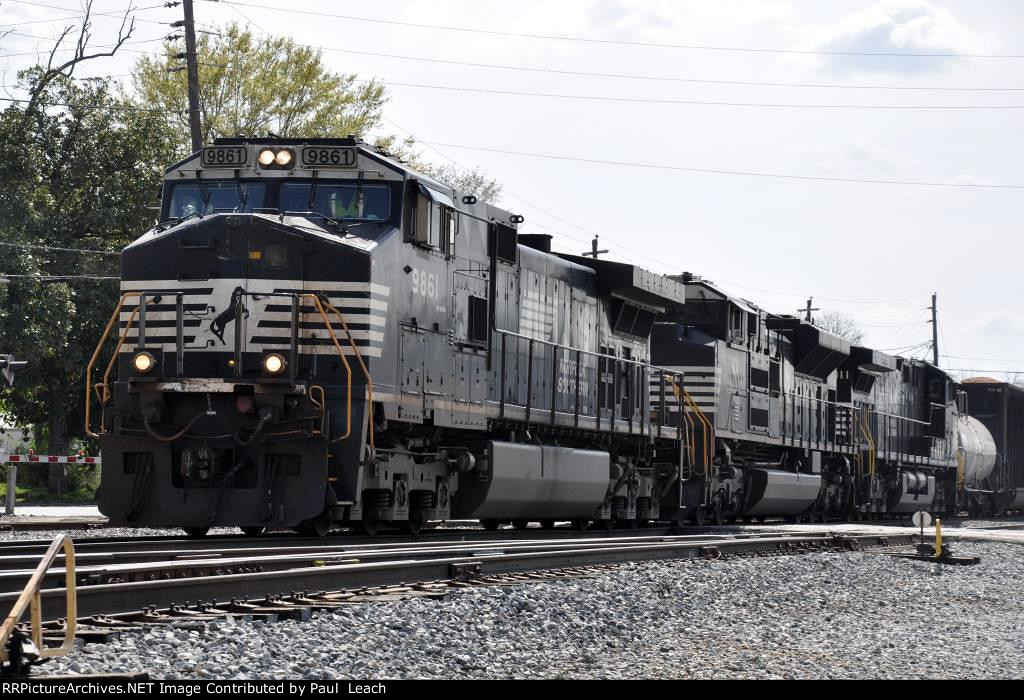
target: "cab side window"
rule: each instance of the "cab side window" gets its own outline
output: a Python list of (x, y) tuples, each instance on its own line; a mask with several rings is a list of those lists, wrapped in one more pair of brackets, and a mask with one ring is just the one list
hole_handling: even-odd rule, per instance
[(417, 244), (437, 248), (440, 236), (440, 206), (421, 193), (417, 196), (414, 208), (414, 214), (412, 218), (413, 226), (412, 238)]

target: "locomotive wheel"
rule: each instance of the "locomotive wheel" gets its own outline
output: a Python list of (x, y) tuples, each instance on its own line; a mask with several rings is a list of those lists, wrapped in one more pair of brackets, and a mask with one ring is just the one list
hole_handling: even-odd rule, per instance
[(766, 516), (757, 516), (756, 519), (758, 523), (762, 523), (766, 522), (767, 518)]
[(200, 539), (206, 536), (210, 528), (208, 527), (182, 527), (189, 539)]
[(513, 527), (517, 530), (526, 530), (529, 525), (529, 521), (521, 519), (513, 520), (512, 523)]
[(411, 514), (408, 520), (402, 522), (402, 529), (406, 534), (413, 535), (418, 535), (424, 527), (426, 521), (425, 517), (420, 514)]
[(590, 525), (590, 521), (586, 519), (576, 519), (571, 522), (574, 528), (580, 531), (584, 531), (588, 529)]
[(555, 525), (555, 520), (551, 519), (546, 519), (540, 521), (541, 528), (547, 530), (554, 529)]
[(722, 506), (720, 502), (716, 502), (713, 507), (712, 516), (714, 525), (719, 526), (723, 525), (725, 521), (723, 510)]
[(611, 530), (614, 528), (615, 522), (613, 519), (609, 518), (607, 519), (601, 519), (597, 521), (598, 525), (605, 530)]
[(256, 537), (261, 535), (266, 532), (266, 528), (262, 526), (251, 526), (247, 527), (242, 527), (240, 528), (244, 535), (248, 537)]
[(494, 519), (482, 519), (480, 522), (483, 528), (487, 531), (495, 531), (499, 528), (500, 524), (498, 520)]
[(331, 523), (329, 519), (322, 516), (309, 521), (305, 521), (294, 529), (302, 535), (308, 537), (325, 537), (329, 534), (331, 527)]
[(705, 510), (703, 506), (696, 506), (693, 510), (689, 517), (689, 521), (691, 525), (702, 526), (705, 524)]
[(362, 518), (358, 523), (357, 527), (358, 531), (367, 536), (374, 536), (379, 532), (381, 525), (381, 521), (375, 518)]

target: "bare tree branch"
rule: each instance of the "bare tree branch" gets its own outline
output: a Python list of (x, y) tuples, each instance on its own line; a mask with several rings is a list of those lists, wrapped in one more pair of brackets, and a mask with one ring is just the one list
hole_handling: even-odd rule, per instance
[(77, 65), (88, 60), (103, 57), (112, 57), (132, 35), (135, 29), (135, 20), (130, 8), (126, 11), (119, 29), (117, 41), (105, 52), (86, 53), (91, 34), (91, 11), (94, 0), (87, 0), (81, 25), (73, 57), (59, 66), (54, 67), (54, 57), (60, 46), (74, 27), (66, 27), (52, 49), (47, 63), (47, 67), (32, 90), (26, 112), (31, 112), (48, 85), (59, 76), (71, 77)]

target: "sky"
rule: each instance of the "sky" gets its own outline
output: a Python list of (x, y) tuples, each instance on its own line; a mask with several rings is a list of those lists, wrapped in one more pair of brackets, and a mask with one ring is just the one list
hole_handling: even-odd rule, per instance
[[(938, 294), (940, 365), (1003, 378), (1009, 370), (1024, 373), (1024, 320), (1020, 218), (1024, 194), (1024, 38), (1024, 5), (1016, 0), (834, 0), (830, 2), (749, 0), (520, 0), (516, 3), (458, 0), (374, 3), (252, 0), (195, 1), (196, 22), (206, 32), (231, 21), (324, 48), (324, 62), (333, 70), (381, 80), (390, 88), (381, 133), (413, 134), (427, 160), (482, 168), (504, 185), (503, 206), (526, 217), (525, 231), (550, 233), (557, 251), (582, 253), (596, 234), (609, 257), (668, 274), (697, 273), (775, 313), (795, 313), (813, 295), (815, 307), (851, 314), (866, 333), (865, 344), (929, 356), (931, 293)], [(73, 0), (1, 0), (0, 5), (0, 81), (12, 86), (17, 71), (48, 55), (54, 39), (82, 10)], [(136, 34), (116, 57), (91, 62), (81, 75), (128, 75), (141, 52), (155, 51), (182, 10), (154, 0), (136, 0)], [(127, 0), (97, 0), (93, 44), (113, 42)]]

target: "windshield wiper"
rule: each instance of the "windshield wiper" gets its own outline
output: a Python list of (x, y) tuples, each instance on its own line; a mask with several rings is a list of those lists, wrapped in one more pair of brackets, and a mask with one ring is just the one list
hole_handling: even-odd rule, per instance
[(236, 170), (236, 191), (238, 195), (240, 206), (235, 211), (245, 211), (247, 203), (247, 196), (248, 192), (247, 187), (238, 176)]
[(302, 212), (294, 211), (284, 211), (280, 213), (281, 222), (285, 216), (299, 216), (309, 218), (321, 218), (330, 223), (333, 228), (338, 229), (338, 228), (345, 229), (346, 225), (343, 220), (335, 218), (321, 212), (315, 211), (306, 211)]

